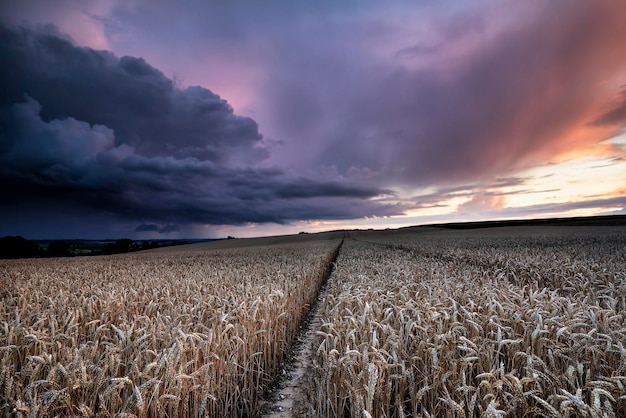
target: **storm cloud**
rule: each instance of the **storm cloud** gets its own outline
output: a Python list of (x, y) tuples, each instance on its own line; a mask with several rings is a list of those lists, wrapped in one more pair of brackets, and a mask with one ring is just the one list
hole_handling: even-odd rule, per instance
[(209, 90), (198, 86), (179, 90), (169, 78), (141, 58), (126, 56), (119, 58), (111, 53), (77, 46), (54, 27), (47, 25), (35, 31), (22, 28), (13, 31), (6, 26), (0, 27), (0, 55), (7, 64), (0, 69), (1, 106), (5, 107), (22, 100), (26, 94), (41, 104), (41, 118), (46, 121), (62, 119), (69, 117), (94, 125), (104, 125), (115, 131), (115, 145), (130, 145), (139, 153), (147, 156), (171, 155), (178, 158), (192, 157), (222, 165), (255, 163), (267, 157), (267, 153), (262, 147), (257, 124), (252, 119), (235, 115), (227, 102)]
[(125, 222), (139, 224), (135, 232), (175, 232), (178, 224), (231, 225), (259, 222), (283, 223), (304, 219), (340, 219), (399, 213), (399, 208), (373, 202), (371, 198), (387, 194), (387, 190), (341, 180), (320, 182), (303, 177), (290, 175), (275, 167), (258, 165), (269, 156), (256, 122), (250, 118), (237, 116), (225, 100), (204, 87), (179, 88), (159, 71), (140, 58), (126, 56), (119, 58), (109, 52), (79, 47), (51, 26), (32, 30), (2, 26), (0, 30), (0, 56), (7, 64), (0, 69), (0, 88), (5, 92), (0, 99), (0, 180), (4, 185), (0, 208), (5, 223), (17, 220), (20, 212), (39, 213), (40, 218), (67, 220), (73, 212), (75, 221), (81, 212), (88, 218), (100, 214)]
[[(408, 22), (420, 22), (418, 31), (396, 16), (373, 14), (356, 22), (348, 16), (334, 16), (341, 24), (324, 28), (326, 32), (306, 35), (303, 29), (280, 44), (282, 72), (271, 72), (267, 91), (276, 92), (267, 100), (273, 106), (275, 125), (283, 127), (286, 136), (304, 136), (311, 164), (333, 165), (340, 174), (347, 175), (354, 169), (366, 168), (378, 174), (379, 184), (392, 184), (416, 187), (463, 181), (477, 181), (528, 167), (557, 155), (565, 149), (591, 147), (601, 134), (578, 134), (585, 127), (615, 128), (624, 121), (623, 104), (613, 103), (604, 114), (597, 115), (615, 95), (624, 76), (626, 56), (622, 53), (626, 30), (623, 20), (626, 8), (622, 3), (606, 1), (592, 2), (574, 1), (570, 2), (515, 2), (489, 6), (482, 3), (442, 16), (432, 12), (429, 20), (416, 18)], [(382, 50), (381, 39), (390, 45)], [(285, 78), (284, 73), (298, 75)]]
[(160, 227), (155, 224), (140, 224), (135, 229), (136, 232), (157, 232), (161, 234), (167, 234), (172, 232), (176, 232), (180, 231), (180, 227), (174, 224), (170, 224)]
[[(610, 0), (429, 2), (388, 1), (238, 2), (141, 0), (109, 2), (61, 0), (53, 4), (38, 0), (8, 4), (0, 18), (0, 57), (8, 64), (0, 67), (0, 175), (6, 190), (0, 197), (0, 210), (16, 224), (32, 226), (44, 211), (62, 220), (53, 225), (94, 224), (151, 235), (170, 225), (179, 225), (183, 236), (192, 224), (201, 235), (212, 225), (273, 224), (264, 231), (294, 231), (299, 220), (329, 220), (314, 227), (366, 224), (364, 217), (422, 213), (431, 218), (441, 213), (494, 217), (512, 203), (522, 205), (575, 201), (581, 196), (602, 203), (620, 193), (624, 169), (623, 139), (616, 138), (625, 122), (621, 87), (626, 79), (624, 49), (626, 4)], [(601, 178), (605, 200), (592, 198), (582, 188), (596, 188), (586, 179)], [(575, 188), (566, 179), (572, 166), (588, 171)], [(555, 174), (547, 187), (541, 181), (544, 173)], [(497, 180), (526, 178), (514, 186)]]

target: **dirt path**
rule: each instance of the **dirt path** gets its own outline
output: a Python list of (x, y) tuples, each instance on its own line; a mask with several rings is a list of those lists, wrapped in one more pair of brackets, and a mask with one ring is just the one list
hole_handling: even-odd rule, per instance
[(280, 375), (263, 408), (262, 416), (266, 418), (288, 418), (305, 416), (306, 411), (300, 410), (306, 400), (305, 385), (305, 375), (311, 366), (313, 353), (312, 344), (316, 337), (316, 333), (322, 325), (320, 312), (322, 303), (327, 292), (328, 280), (334, 270), (335, 263), (344, 241), (342, 240), (337, 250), (330, 269), (314, 303), (311, 308), (304, 322), (292, 349), (281, 369)]

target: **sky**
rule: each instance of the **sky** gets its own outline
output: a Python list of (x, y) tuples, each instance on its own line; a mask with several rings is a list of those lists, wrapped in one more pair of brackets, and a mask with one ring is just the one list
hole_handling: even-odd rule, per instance
[(146, 239), (242, 237), (353, 228), (390, 228), (439, 222), (626, 214), (626, 2), (612, 0), (498, 1), (361, 1), (127, 0), (0, 0), (0, 235), (21, 235), (31, 239), (74, 238), (119, 238)]

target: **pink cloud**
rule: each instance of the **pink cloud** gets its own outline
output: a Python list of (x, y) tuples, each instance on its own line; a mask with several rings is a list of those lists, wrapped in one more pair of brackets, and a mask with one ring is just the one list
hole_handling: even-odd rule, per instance
[(474, 214), (497, 210), (504, 208), (506, 204), (505, 196), (497, 195), (476, 194), (467, 201), (457, 206), (456, 212), (460, 214)]

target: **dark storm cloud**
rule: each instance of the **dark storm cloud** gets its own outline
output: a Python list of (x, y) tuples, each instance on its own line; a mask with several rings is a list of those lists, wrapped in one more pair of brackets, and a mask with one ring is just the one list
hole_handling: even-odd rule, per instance
[(190, 87), (183, 90), (176, 88), (171, 80), (140, 58), (126, 56), (118, 58), (109, 52), (78, 47), (50, 26), (34, 31), (23, 29), (14, 30), (2, 25), (0, 29), (0, 57), (9, 65), (0, 66), (0, 89), (4, 92), (0, 99), (0, 105), (5, 106), (23, 100), (25, 93), (42, 105), (42, 117), (45, 121), (70, 117), (92, 124), (104, 125), (114, 130), (116, 145), (128, 144), (144, 155), (172, 155), (179, 158), (192, 157), (221, 164), (257, 162), (267, 157), (267, 152), (259, 146), (262, 139), (256, 123), (251, 119), (235, 115), (227, 102), (209, 90), (201, 87)]
[(142, 225), (138, 225), (135, 229), (135, 231), (140, 232), (158, 232), (160, 228), (159, 227), (158, 225), (152, 224), (140, 224)]
[(136, 232), (157, 232), (161, 234), (165, 234), (180, 231), (181, 229), (178, 225), (174, 224), (169, 224), (163, 227), (159, 227), (158, 225), (154, 224), (140, 224), (135, 229)]
[(321, 182), (317, 183), (309, 179), (301, 178), (297, 181), (278, 188), (276, 195), (282, 198), (307, 198), (319, 196), (336, 197), (344, 197), (365, 198), (373, 196), (374, 191), (379, 194), (385, 193), (390, 195), (394, 193), (388, 190), (382, 190), (370, 187), (357, 187), (345, 185), (339, 183), (327, 182)]
[(116, 56), (108, 52), (78, 47), (51, 27), (35, 30), (0, 27), (0, 57), (5, 64), (0, 67), (0, 180), (3, 184), (0, 214), (6, 223), (18, 219), (17, 212), (37, 213), (51, 218), (103, 213), (112, 218), (139, 223), (138, 232), (176, 232), (181, 224), (242, 224), (250, 222), (286, 222), (304, 219), (339, 219), (399, 213), (401, 208), (381, 205), (369, 199), (389, 192), (345, 181), (321, 182), (287, 175), (278, 168), (261, 168), (258, 164), (268, 156), (255, 121), (235, 115), (226, 101), (203, 87), (177, 88), (166, 76), (140, 58)]

